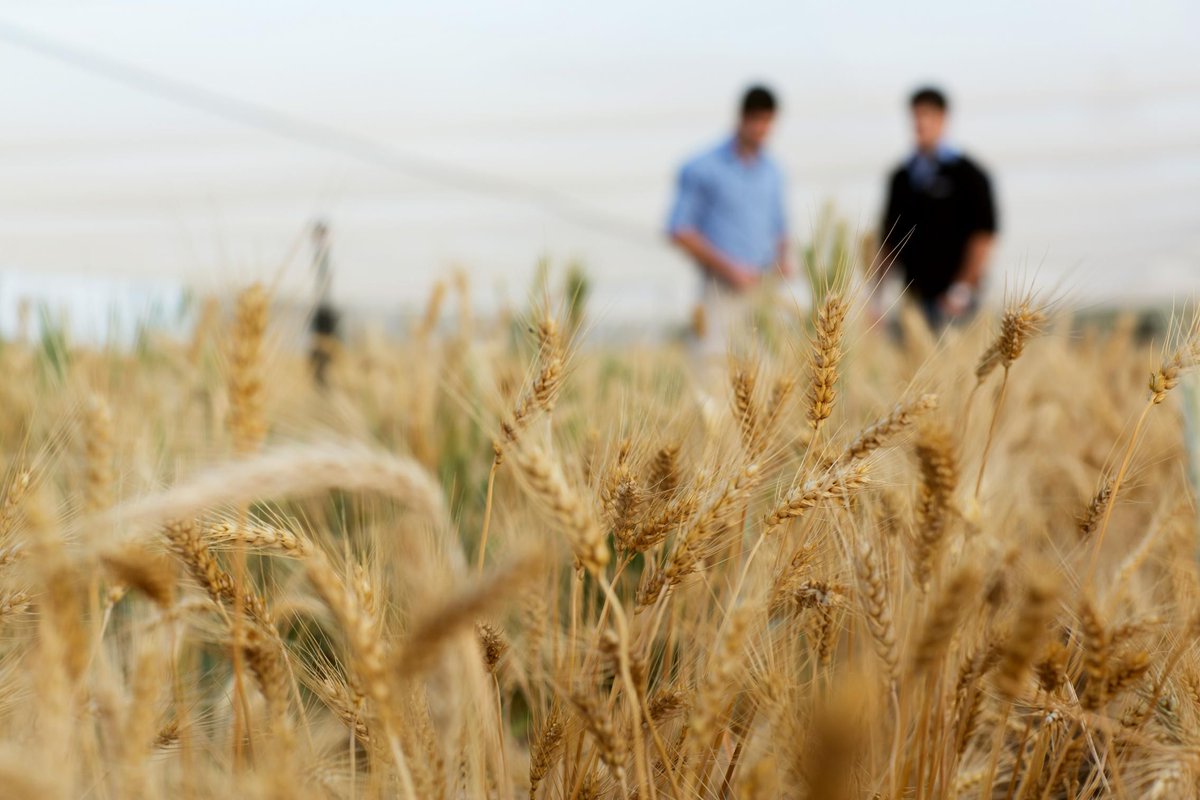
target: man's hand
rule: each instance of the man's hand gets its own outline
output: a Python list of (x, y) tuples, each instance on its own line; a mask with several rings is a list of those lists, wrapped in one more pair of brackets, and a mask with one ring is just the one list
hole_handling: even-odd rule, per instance
[(791, 279), (796, 272), (790, 254), (790, 248), (786, 239), (781, 239), (777, 247), (776, 265), (775, 266), (776, 270), (781, 277), (786, 280)]
[(955, 319), (965, 315), (970, 309), (974, 294), (973, 290), (968, 284), (961, 282), (956, 282), (942, 295), (937, 300), (940, 311), (948, 318)]
[(735, 266), (729, 273), (727, 280), (732, 288), (738, 291), (749, 291), (758, 285), (761, 281), (761, 275), (756, 271)]
[(712, 275), (737, 291), (745, 291), (757, 285), (761, 279), (757, 270), (746, 268), (731, 261), (697, 231), (690, 229), (682, 229), (671, 234), (672, 240), (706, 270)]

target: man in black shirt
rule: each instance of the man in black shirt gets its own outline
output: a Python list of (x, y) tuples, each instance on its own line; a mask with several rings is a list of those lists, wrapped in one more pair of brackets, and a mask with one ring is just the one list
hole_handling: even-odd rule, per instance
[(891, 176), (881, 238), (885, 272), (894, 264), (901, 268), (905, 284), (935, 330), (969, 315), (977, 307), (977, 298), (997, 229), (997, 216), (988, 175), (979, 165), (944, 141), (948, 105), (945, 95), (935, 88), (922, 88), (912, 95), (910, 103), (917, 149)]

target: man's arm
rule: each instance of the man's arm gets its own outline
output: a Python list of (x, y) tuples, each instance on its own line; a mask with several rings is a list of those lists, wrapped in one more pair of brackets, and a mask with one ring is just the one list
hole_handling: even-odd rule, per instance
[(739, 267), (727, 258), (700, 233), (692, 228), (683, 228), (672, 231), (671, 240), (682, 249), (710, 274), (735, 288), (742, 289), (751, 287), (759, 281), (757, 274)]
[(989, 179), (981, 169), (976, 169), (971, 193), (972, 211), (975, 230), (970, 235), (964, 248), (963, 261), (953, 283), (945, 295), (943, 306), (950, 315), (960, 314), (968, 310), (975, 295), (981, 286), (994, 245), (997, 227), (997, 215)]
[(995, 235), (990, 231), (977, 231), (969, 237), (964, 249), (963, 263), (953, 282), (939, 300), (942, 310), (952, 318), (967, 313), (980, 288), (994, 243)]
[(900, 230), (902, 211), (902, 203), (898, 183), (901, 173), (894, 173), (889, 179), (887, 186), (887, 199), (878, 239), (878, 254), (879, 264), (874, 275), (876, 284), (881, 283), (897, 259), (900, 250), (906, 237), (906, 232)]
[(955, 279), (955, 283), (965, 284), (973, 290), (977, 290), (981, 285), (995, 241), (995, 234), (990, 231), (977, 231), (970, 236), (965, 247), (963, 263)]
[[(873, 318), (876, 323), (886, 315), (891, 302), (889, 293), (883, 290), (884, 281), (898, 259), (899, 253), (909, 234), (907, 230), (901, 230), (901, 220), (906, 217), (900, 182), (903, 178), (903, 171), (895, 171), (886, 182), (886, 203), (877, 239), (871, 245), (864, 239), (864, 255), (871, 267), (867, 277), (871, 299), (869, 311)], [(870, 245), (871, 251), (865, 250)]]
[(993, 246), (998, 225), (996, 208), (990, 181), (985, 171), (975, 166), (972, 184), (972, 206), (974, 229), (965, 246), (963, 263), (956, 280), (968, 285), (973, 289), (978, 288), (982, 282)]
[(702, 173), (693, 165), (685, 165), (679, 174), (676, 198), (668, 222), (667, 227), (671, 240), (711, 275), (735, 288), (744, 289), (757, 283), (757, 275), (748, 270), (742, 270), (707, 239), (700, 231), (707, 204), (707, 197)]
[(790, 278), (794, 272), (794, 266), (791, 260), (790, 244), (786, 236), (782, 236), (778, 242), (776, 253), (776, 268), (779, 274), (785, 278)]
[(788, 216), (786, 194), (786, 180), (784, 174), (776, 168), (776, 180), (772, 211), (773, 221), (773, 232), (776, 240), (775, 267), (780, 276), (787, 278), (791, 276), (793, 272), (790, 258)]

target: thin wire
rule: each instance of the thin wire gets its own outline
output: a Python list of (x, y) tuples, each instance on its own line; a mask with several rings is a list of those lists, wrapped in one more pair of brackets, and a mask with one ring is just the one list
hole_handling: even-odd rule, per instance
[(597, 208), (562, 192), (467, 168), (401, 150), (385, 142), (234, 97), (180, 79), (164, 76), (141, 66), (36, 33), (0, 20), (0, 42), (111, 80), (138, 91), (292, 141), (330, 151), (419, 180), (463, 192), (511, 200), (515, 198), (574, 225), (645, 247), (661, 247), (663, 242), (648, 229), (628, 219)]

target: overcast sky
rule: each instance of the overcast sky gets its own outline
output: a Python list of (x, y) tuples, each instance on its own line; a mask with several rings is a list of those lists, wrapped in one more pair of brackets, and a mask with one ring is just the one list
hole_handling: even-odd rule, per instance
[(1008, 2), (988, 7), (958, 2), (762, 3), (631, 2), (415, 3), (351, 2), (0, 2), (0, 21), (180, 80), (375, 140), (411, 154), (554, 191), (619, 220), (627, 239), (578, 225), (518, 197), (482, 197), (360, 162), (342, 148), (310, 146), (187, 108), (0, 41), (4, 122), (0, 130), (0, 268), (165, 277), (206, 286), (284, 271), (284, 286), (299, 292), (308, 281), (301, 239), (309, 219), (328, 216), (336, 234), (337, 292), (342, 298), (384, 305), (413, 304), (450, 265), (466, 266), (482, 295), (522, 295), (538, 255), (584, 259), (596, 276), (605, 313), (682, 313), (693, 282), (689, 266), (664, 246), (659, 233), (679, 160), (725, 133), (738, 92), (751, 79), (777, 86), (786, 110), (773, 148), (790, 175), (793, 228), (802, 237), (827, 199), (858, 228), (875, 226), (884, 173), (907, 149), (903, 96), (918, 81), (944, 83), (955, 101), (954, 140), (995, 171), (1003, 210), (1002, 268), (1035, 271), (1049, 283), (1063, 275), (1081, 298), (1190, 295), (1200, 286), (1200, 61), (1194, 54), (1200, 2)]

